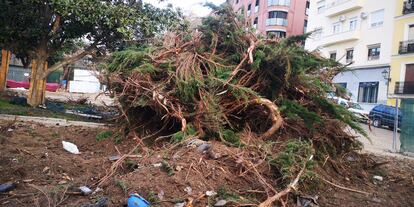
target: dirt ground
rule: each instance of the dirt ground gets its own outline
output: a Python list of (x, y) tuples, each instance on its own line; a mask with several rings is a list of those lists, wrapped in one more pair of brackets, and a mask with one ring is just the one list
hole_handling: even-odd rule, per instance
[[(213, 150), (222, 154), (207, 154), (198, 152), (196, 148), (176, 145), (172, 147), (146, 151), (136, 150), (131, 157), (127, 158), (113, 176), (100, 186), (102, 190), (90, 195), (81, 195), (77, 188), (81, 186), (87, 186), (95, 190), (99, 181), (109, 172), (113, 162), (107, 159), (111, 156), (127, 153), (137, 144), (137, 140), (127, 139), (121, 142), (111, 137), (97, 142), (97, 135), (109, 129), (92, 129), (80, 127), (46, 127), (38, 124), (16, 123), (0, 135), (0, 183), (11, 182), (17, 183), (17, 188), (9, 192), (0, 194), (0, 206), (10, 207), (19, 206), (79, 206), (96, 202), (101, 197), (109, 197), (109, 206), (124, 206), (129, 193), (139, 193), (155, 206), (173, 206), (190, 198), (194, 199), (193, 206), (213, 206), (220, 198), (230, 202), (225, 206), (254, 206), (268, 197), (259, 181), (251, 176), (245, 176), (231, 156), (240, 152), (237, 148), (225, 146), (217, 142), (212, 142)], [(325, 180), (314, 178), (314, 182), (308, 188), (290, 195), (291, 200), (296, 200), (296, 197), (312, 197), (321, 206), (414, 206), (414, 160), (355, 154), (346, 155), (338, 161), (331, 161), (328, 157), (322, 168), (317, 168), (316, 173)], [(77, 155), (69, 153), (62, 148), (62, 140), (74, 143), (78, 146), (81, 154)], [(336, 187), (326, 181), (340, 186), (365, 192), (353, 192)], [(218, 195), (206, 196), (206, 191), (214, 191)], [(382, 181), (374, 179), (375, 175), (383, 177)], [(291, 201), (288, 206), (296, 206)]]

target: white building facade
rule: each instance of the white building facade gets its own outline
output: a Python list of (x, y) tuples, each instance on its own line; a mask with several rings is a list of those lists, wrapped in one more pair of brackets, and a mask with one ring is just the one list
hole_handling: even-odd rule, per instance
[(369, 110), (379, 104), (386, 104), (387, 100), (388, 81), (388, 77), (384, 77), (384, 74), (389, 74), (391, 58), (392, 41), (394, 24), (395, 0), (311, 0), (310, 4), (310, 12), (308, 24), (308, 31), (315, 31), (311, 38), (306, 41), (306, 49), (311, 50), (319, 50), (323, 56), (334, 59), (344, 64), (349, 64), (350, 71), (345, 72), (338, 75), (334, 78), (334, 82), (339, 84), (346, 88), (351, 94), (351, 99), (356, 102), (360, 103), (364, 109)]

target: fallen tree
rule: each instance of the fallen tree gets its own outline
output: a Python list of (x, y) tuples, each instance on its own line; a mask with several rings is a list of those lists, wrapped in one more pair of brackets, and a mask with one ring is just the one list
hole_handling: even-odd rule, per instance
[[(354, 121), (353, 115), (343, 108), (330, 102), (326, 97), (327, 92), (335, 91), (332, 78), (346, 68), (337, 62), (321, 57), (315, 52), (309, 52), (304, 49), (303, 44), (309, 34), (281, 39), (268, 39), (257, 34), (244, 23), (243, 18), (236, 15), (229, 6), (214, 8), (214, 14), (204, 19), (197, 31), (167, 33), (162, 41), (129, 49), (115, 53), (106, 68), (111, 93), (116, 97), (121, 106), (122, 115), (120, 119), (125, 129), (125, 134), (138, 132), (146, 140), (159, 137), (168, 138), (174, 142), (180, 142), (190, 137), (208, 140), (214, 139), (221, 140), (227, 144), (240, 147), (276, 166), (280, 175), (286, 180), (293, 180), (286, 190), (270, 198), (262, 206), (268, 206), (288, 193), (295, 190), (301, 176), (307, 168), (309, 156), (315, 155), (316, 160), (323, 160), (327, 156), (333, 158), (358, 147), (358, 142), (345, 130), (349, 127), (363, 134), (366, 134)], [(300, 159), (284, 167), (284, 162), (278, 162), (275, 156), (281, 152), (283, 147), (296, 149), (289, 153)], [(254, 174), (263, 185), (267, 192), (277, 193), (257, 169)], [(265, 151), (262, 146), (268, 141), (282, 140), (281, 144)], [(251, 160), (239, 162), (246, 169), (256, 169), (257, 165)], [(246, 137), (253, 138), (257, 142), (246, 141)], [(286, 140), (295, 140), (292, 145)]]

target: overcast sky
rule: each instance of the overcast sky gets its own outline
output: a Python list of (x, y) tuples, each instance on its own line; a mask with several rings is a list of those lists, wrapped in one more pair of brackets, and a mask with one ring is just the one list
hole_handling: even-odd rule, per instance
[(144, 0), (144, 2), (150, 3), (156, 6), (163, 7), (170, 3), (175, 7), (180, 7), (186, 15), (187, 14), (192, 14), (198, 16), (204, 16), (208, 15), (210, 11), (208, 8), (202, 6), (206, 2), (211, 2), (217, 5), (219, 5), (225, 2), (225, 0), (207, 0), (209, 1), (203, 0), (166, 0), (166, 1), (162, 3), (158, 3), (158, 0)]

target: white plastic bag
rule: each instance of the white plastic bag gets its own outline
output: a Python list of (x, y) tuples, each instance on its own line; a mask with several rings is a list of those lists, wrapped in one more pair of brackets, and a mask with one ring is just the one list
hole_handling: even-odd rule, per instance
[(73, 154), (80, 154), (80, 153), (76, 145), (72, 143), (64, 141), (62, 141), (63, 148), (67, 151)]

